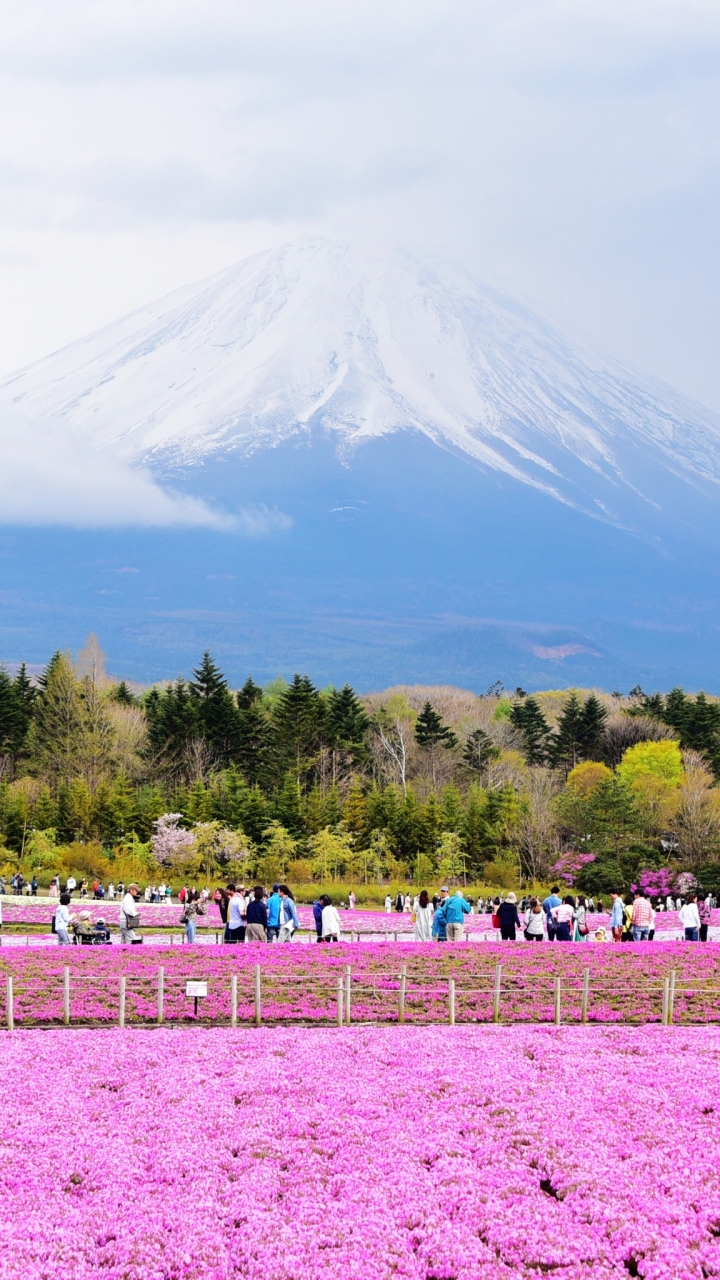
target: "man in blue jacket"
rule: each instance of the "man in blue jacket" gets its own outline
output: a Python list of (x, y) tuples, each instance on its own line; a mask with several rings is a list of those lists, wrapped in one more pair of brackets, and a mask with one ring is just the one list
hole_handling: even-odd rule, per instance
[(470, 905), (465, 899), (461, 889), (458, 889), (453, 897), (449, 897), (442, 908), (445, 920), (447, 939), (450, 942), (462, 941), (464, 934), (464, 916), (471, 911)]
[(558, 894), (558, 886), (553, 886), (550, 895), (544, 899), (542, 905), (545, 913), (548, 939), (550, 941), (556, 941), (556, 923), (551, 914), (554, 907), (562, 906), (562, 901)]
[(280, 915), (282, 903), (282, 899), (278, 891), (279, 885), (274, 883), (271, 895), (267, 902), (268, 923), (267, 930), (267, 938), (268, 942), (274, 942), (278, 940), (280, 928)]

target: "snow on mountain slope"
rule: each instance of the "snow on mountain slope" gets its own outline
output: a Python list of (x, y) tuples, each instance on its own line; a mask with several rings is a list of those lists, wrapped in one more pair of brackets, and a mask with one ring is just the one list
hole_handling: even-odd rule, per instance
[(329, 431), (344, 461), (367, 440), (398, 430), (418, 430), (442, 446), (470, 457), (485, 470), (503, 473), (585, 511), (619, 523), (642, 524), (637, 510), (676, 506), (678, 492), (720, 498), (720, 418), (665, 387), (577, 349), (527, 310), (484, 288), (458, 267), (398, 251), (376, 262), (361, 259), (347, 246), (308, 238), (253, 257), (206, 281), (187, 286), (8, 378), (6, 391), (27, 413), (66, 425), (158, 472), (197, 464), (214, 454), (249, 452)]

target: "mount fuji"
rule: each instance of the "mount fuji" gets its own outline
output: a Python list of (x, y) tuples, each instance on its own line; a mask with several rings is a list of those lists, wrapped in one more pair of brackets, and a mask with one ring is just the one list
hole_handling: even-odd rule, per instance
[(238, 678), (250, 667), (258, 678), (305, 667), (319, 679), (351, 679), (362, 686), (395, 680), (461, 681), (477, 688), (500, 677), (506, 684), (719, 682), (717, 556), (720, 545), (720, 418), (667, 387), (575, 346), (527, 309), (487, 289), (453, 263), (399, 251), (371, 260), (343, 244), (308, 238), (255, 256), (206, 281), (183, 288), (4, 380), (3, 393), (26, 418), (66, 433), (91, 456), (96, 449), (153, 475), (154, 483), (223, 514), (223, 529), (7, 531), (14, 553), (0, 553), (5, 592), (16, 593), (15, 625), (34, 647), (57, 645), (48, 620), (72, 642), (87, 622), (104, 636), (115, 665), (143, 679), (171, 674), (209, 644)]

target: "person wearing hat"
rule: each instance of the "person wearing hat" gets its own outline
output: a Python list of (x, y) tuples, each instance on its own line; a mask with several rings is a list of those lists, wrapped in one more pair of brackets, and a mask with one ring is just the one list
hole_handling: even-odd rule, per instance
[(92, 931), (91, 916), (89, 911), (83, 911), (79, 915), (70, 925), (76, 941), (82, 944), (90, 944), (92, 937)]
[(135, 932), (139, 920), (137, 902), (139, 895), (139, 887), (136, 883), (132, 883), (127, 886), (127, 891), (123, 897), (121, 903), (119, 920), (121, 935), (121, 943), (141, 944), (142, 940)]
[(110, 944), (110, 931), (103, 917), (99, 917), (95, 923), (92, 935), (92, 940), (94, 944)]
[(497, 910), (500, 920), (501, 940), (516, 941), (516, 929), (522, 927), (517, 908), (517, 896), (513, 891), (506, 895), (505, 901), (501, 903)]

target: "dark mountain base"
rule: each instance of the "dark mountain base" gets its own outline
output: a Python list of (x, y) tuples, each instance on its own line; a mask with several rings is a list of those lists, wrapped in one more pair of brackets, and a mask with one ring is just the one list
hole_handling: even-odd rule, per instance
[(266, 450), (246, 459), (238, 454), (166, 477), (176, 488), (214, 498), (228, 508), (263, 506), (289, 514), (293, 528), (261, 538), (202, 531), (91, 531), (5, 529), (0, 538), (0, 653), (5, 659), (44, 662), (55, 647), (77, 648), (93, 629), (107, 651), (110, 670), (144, 682), (186, 672), (208, 646), (236, 684), (251, 671), (257, 681), (305, 670), (319, 683), (350, 681), (362, 690), (397, 682), (453, 682), (481, 691), (496, 679), (528, 689), (577, 683), (626, 690), (638, 682), (649, 689), (681, 683), (691, 688), (720, 689), (717, 637), (720, 614), (717, 555), (668, 525), (668, 539), (649, 542), (582, 515), (523, 485), (488, 474), (420, 437), (397, 435), (363, 447), (344, 468), (325, 441)]

